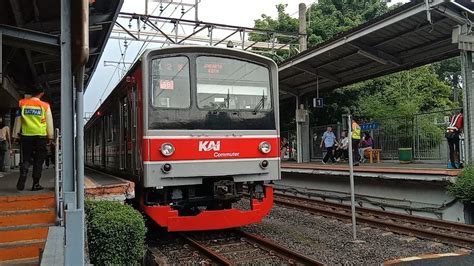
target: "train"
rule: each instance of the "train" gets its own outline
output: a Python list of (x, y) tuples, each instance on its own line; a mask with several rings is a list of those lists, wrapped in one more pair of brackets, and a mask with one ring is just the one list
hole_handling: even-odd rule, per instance
[(193, 231), (232, 228), (260, 222), (271, 210), (273, 203), (273, 191), (269, 181), (280, 179), (280, 159), (278, 77), (277, 65), (269, 58), (241, 50), (204, 46), (180, 46), (167, 48), (146, 50), (102, 103), (85, 125), (85, 163), (88, 167), (130, 180), (135, 183), (135, 198), (141, 211), (158, 225), (169, 231)]

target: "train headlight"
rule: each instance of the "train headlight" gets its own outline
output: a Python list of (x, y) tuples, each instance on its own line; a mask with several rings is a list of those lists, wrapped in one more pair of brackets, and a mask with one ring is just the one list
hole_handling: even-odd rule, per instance
[(259, 144), (259, 149), (262, 153), (267, 154), (271, 151), (271, 144), (265, 141), (264, 141)]
[(163, 155), (169, 157), (167, 156), (171, 156), (175, 151), (175, 149), (173, 145), (169, 143), (163, 143), (161, 146), (160, 150)]

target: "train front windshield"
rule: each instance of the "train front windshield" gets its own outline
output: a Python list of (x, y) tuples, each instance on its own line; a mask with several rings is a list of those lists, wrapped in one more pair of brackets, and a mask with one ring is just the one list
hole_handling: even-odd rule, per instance
[(265, 110), (270, 110), (272, 105), (270, 98), (270, 89), (269, 70), (263, 66), (238, 60), (214, 57), (201, 56), (197, 58), (197, 104), (198, 108), (207, 109), (242, 110), (250, 110), (254, 111)]
[(153, 59), (151, 64), (152, 70), (149, 125), (150, 129), (275, 129), (271, 85), (271, 77), (269, 68), (256, 63), (230, 58), (214, 56), (194, 55), (189, 57), (185, 56), (179, 56)]

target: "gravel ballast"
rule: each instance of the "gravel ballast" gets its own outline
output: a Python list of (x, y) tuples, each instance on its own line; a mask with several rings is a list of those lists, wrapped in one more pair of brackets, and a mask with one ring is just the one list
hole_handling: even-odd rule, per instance
[(353, 243), (352, 238), (352, 226), (350, 221), (343, 221), (311, 214), (306, 212), (279, 206), (274, 206), (269, 216), (267, 216), (261, 224), (250, 225), (241, 230), (261, 235), (276, 242), (305, 255), (311, 256), (320, 261), (330, 265), (340, 264), (351, 265), (355, 264), (359, 265), (363, 264), (378, 265), (387, 260), (425, 254), (432, 254), (463, 251), (467, 251), (460, 248), (410, 236), (396, 234), (379, 229), (362, 225), (357, 225), (357, 232), (358, 240), (362, 240), (362, 243)]

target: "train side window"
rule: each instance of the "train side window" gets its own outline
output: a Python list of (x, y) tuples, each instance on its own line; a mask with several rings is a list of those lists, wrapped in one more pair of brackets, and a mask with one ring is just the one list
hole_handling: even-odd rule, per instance
[(191, 93), (190, 84), (190, 71), (188, 58), (183, 56), (176, 56), (178, 57), (159, 58), (152, 60), (151, 67), (151, 102), (152, 106), (160, 108), (181, 109), (190, 108), (190, 102)]
[(109, 115), (105, 117), (106, 126), (107, 142), (112, 142), (113, 140), (113, 122), (112, 118), (113, 118), (112, 114)]

